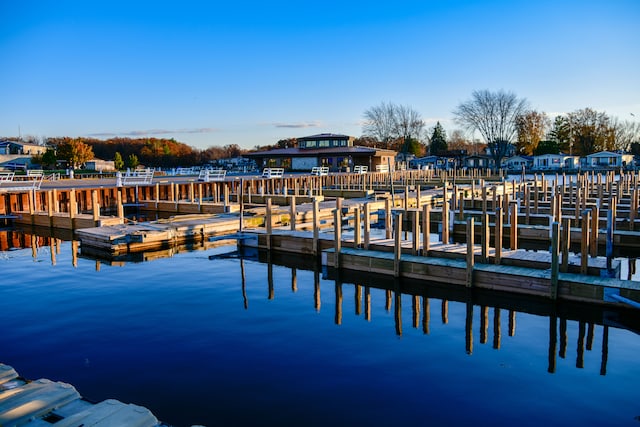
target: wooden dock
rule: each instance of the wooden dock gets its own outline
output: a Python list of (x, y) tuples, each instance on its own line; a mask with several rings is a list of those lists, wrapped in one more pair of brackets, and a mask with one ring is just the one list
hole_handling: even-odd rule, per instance
[(109, 399), (98, 403), (94, 403), (82, 398), (78, 391), (70, 384), (43, 379), (32, 381), (22, 378), (12, 367), (0, 363), (0, 426), (7, 427), (15, 427), (25, 425), (29, 427), (42, 427), (54, 425), (61, 427), (93, 426), (97, 427), (118, 426), (157, 427), (165, 426), (146, 408), (132, 404), (126, 404), (114, 399)]

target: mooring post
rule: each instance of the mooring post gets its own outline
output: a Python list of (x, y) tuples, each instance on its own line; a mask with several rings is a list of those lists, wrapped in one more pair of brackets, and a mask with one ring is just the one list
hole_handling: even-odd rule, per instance
[(364, 223), (364, 249), (369, 250), (370, 240), (370, 206), (368, 202), (365, 202), (363, 207), (364, 213), (363, 211)]
[(441, 224), (442, 232), (442, 243), (446, 245), (449, 243), (449, 207), (448, 192), (447, 187), (445, 181), (445, 186), (443, 190), (443, 199)]
[(467, 226), (466, 234), (467, 244), (466, 269), (466, 287), (471, 287), (473, 283), (473, 273), (475, 260), (474, 257), (474, 217), (469, 217), (466, 224)]
[(412, 251), (412, 255), (418, 255), (420, 247), (420, 210), (416, 208), (417, 209), (412, 209)]
[(391, 239), (392, 237), (392, 228), (391, 207), (391, 200), (389, 199), (385, 199), (385, 238), (387, 239)]
[(557, 222), (552, 223), (551, 255), (551, 272), (550, 295), (553, 300), (557, 299), (558, 278), (559, 272), (559, 242), (560, 224)]
[(118, 218), (123, 219), (124, 219), (124, 209), (122, 199), (122, 193), (121, 188), (117, 188), (116, 191), (117, 214)]
[(610, 204), (609, 210), (607, 212), (607, 224), (606, 247), (606, 257), (607, 269), (610, 274), (612, 269), (613, 249), (613, 237), (615, 225), (615, 221), (614, 210)]
[(511, 250), (518, 250), (518, 243), (517, 239), (518, 235), (518, 208), (517, 201), (512, 201), (510, 204), (510, 246)]
[(335, 249), (334, 256), (334, 266), (337, 270), (340, 266), (339, 259), (341, 248), (341, 233), (342, 229), (341, 222), (341, 212), (339, 209), (335, 209), (333, 213), (334, 213), (334, 251)]
[(92, 209), (94, 225), (97, 227), (99, 225), (100, 211), (100, 207), (98, 201), (98, 195), (97, 190), (92, 190), (91, 196), (92, 198)]
[(589, 232), (591, 225), (590, 214), (591, 210), (586, 210), (582, 213), (581, 224), (582, 233), (581, 238), (581, 263), (580, 274), (588, 274), (588, 266), (589, 244)]
[(486, 212), (482, 215), (481, 232), (481, 253), (482, 263), (487, 263), (489, 258), (490, 236), (489, 216)]
[(568, 261), (570, 245), (571, 234), (570, 225), (571, 219), (567, 217), (562, 219), (562, 224), (560, 241), (562, 262), (561, 261), (560, 271), (564, 273), (568, 271)]
[(501, 264), (502, 244), (502, 236), (503, 222), (502, 209), (499, 207), (497, 207), (495, 213), (494, 237), (495, 239), (494, 247), (495, 251), (494, 260), (495, 264)]
[(290, 196), (290, 227), (291, 231), (295, 231), (296, 229), (296, 197), (297, 196), (294, 195)]
[(591, 207), (592, 213), (590, 228), (591, 228), (589, 237), (590, 237), (589, 245), (590, 251), (590, 255), (592, 258), (596, 258), (598, 254), (599, 225), (599, 207), (596, 205)]
[(361, 220), (360, 209), (357, 205), (354, 208), (354, 248), (360, 248), (361, 246)]
[(399, 278), (400, 272), (401, 245), (402, 223), (403, 217), (402, 212), (398, 212), (394, 214), (394, 276)]
[(313, 212), (312, 216), (313, 224), (313, 247), (312, 251), (314, 255), (318, 255), (319, 233), (319, 203), (318, 199), (314, 196), (313, 203)]
[(266, 244), (267, 250), (271, 250), (272, 222), (272, 201), (270, 197), (266, 201), (265, 223), (266, 229)]
[(422, 210), (422, 255), (427, 257), (430, 245), (430, 206), (428, 202), (427, 204), (423, 205)]

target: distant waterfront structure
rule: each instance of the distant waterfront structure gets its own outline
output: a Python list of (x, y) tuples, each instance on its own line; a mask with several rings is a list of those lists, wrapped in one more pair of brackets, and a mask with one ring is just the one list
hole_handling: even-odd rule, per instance
[(298, 138), (297, 147), (259, 151), (243, 154), (246, 157), (256, 161), (258, 168), (271, 167), (282, 167), (289, 170), (307, 171), (319, 166), (329, 167), (330, 171), (343, 171), (352, 170), (356, 166), (367, 166), (369, 170), (376, 170), (376, 166), (383, 165), (388, 165), (394, 168), (396, 151), (352, 145), (356, 137), (341, 134), (325, 133)]

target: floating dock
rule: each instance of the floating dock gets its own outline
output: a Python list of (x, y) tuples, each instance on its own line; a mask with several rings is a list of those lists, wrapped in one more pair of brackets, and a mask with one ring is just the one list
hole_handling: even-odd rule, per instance
[(83, 398), (72, 385), (62, 382), (56, 382), (46, 379), (41, 379), (30, 381), (20, 377), (14, 369), (8, 365), (0, 364), (0, 426), (7, 427), (15, 427), (25, 425), (29, 427), (42, 427), (54, 425), (58, 427), (108, 427), (117, 426), (156, 427), (167, 426), (162, 423), (146, 408), (132, 404), (126, 404), (116, 400), (110, 399), (97, 403), (93, 403)]

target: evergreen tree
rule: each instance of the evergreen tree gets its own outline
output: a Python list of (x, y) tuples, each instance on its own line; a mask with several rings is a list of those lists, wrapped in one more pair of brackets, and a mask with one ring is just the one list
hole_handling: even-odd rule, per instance
[(431, 137), (430, 146), (430, 155), (436, 155), (439, 153), (447, 151), (448, 147), (447, 146), (446, 133), (440, 122), (437, 122), (433, 129)]
[(120, 170), (124, 169), (124, 161), (121, 154), (118, 152), (116, 152), (114, 156), (114, 166), (116, 170)]
[(139, 165), (139, 161), (137, 156), (134, 154), (130, 154), (127, 159), (127, 165), (130, 169), (134, 169)]

